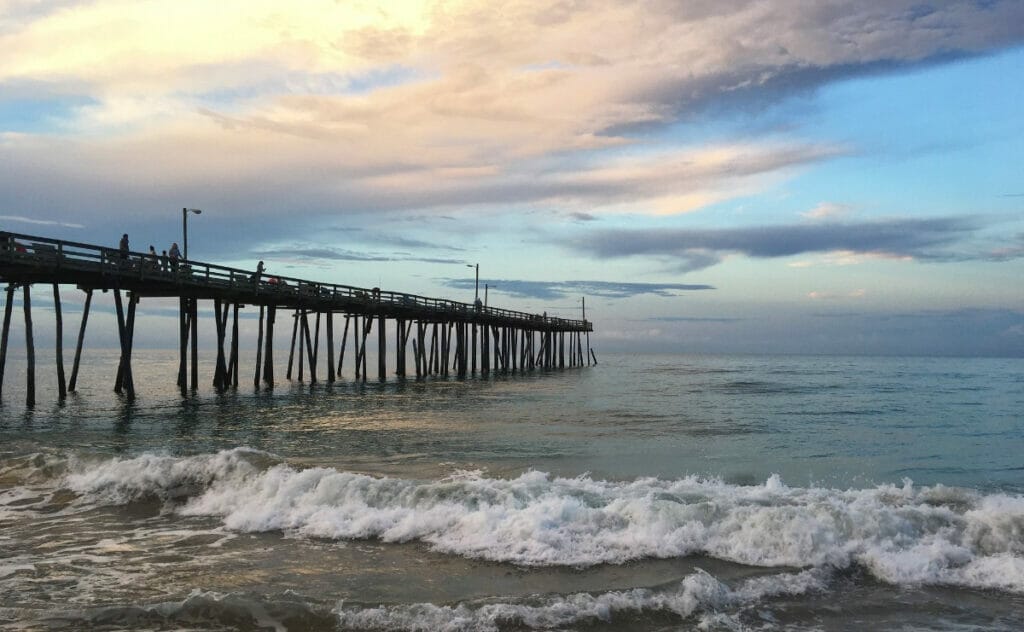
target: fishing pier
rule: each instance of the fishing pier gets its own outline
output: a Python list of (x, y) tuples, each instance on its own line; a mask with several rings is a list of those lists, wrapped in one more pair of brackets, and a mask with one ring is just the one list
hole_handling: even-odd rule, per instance
[[(292, 320), (286, 379), (291, 380), (297, 363), (296, 379), (303, 381), (306, 366), (311, 383), (318, 381), (320, 364), (326, 369), (326, 382), (335, 382), (340, 376), (350, 338), (355, 380), (368, 380), (367, 349), (374, 334), (377, 342), (377, 380), (388, 380), (388, 330), (393, 331), (392, 368), (397, 376), (458, 376), (586, 366), (597, 360), (589, 344), (590, 322), (532, 314), (443, 299), (264, 274), (192, 260), (172, 261), (150, 254), (15, 233), (0, 233), (0, 282), (8, 283), (0, 345), (0, 396), (2, 391), (14, 299), (21, 288), (26, 352), (26, 404), (35, 405), (35, 359), (30, 288), (33, 284), (52, 285), (56, 330), (56, 367), (59, 399), (63, 401), (76, 388), (93, 291), (113, 292), (120, 349), (114, 391), (134, 399), (136, 391), (132, 373), (132, 353), (137, 307), (142, 298), (178, 298), (179, 360), (176, 382), (183, 392), (198, 390), (198, 351), (199, 301), (212, 301), (217, 348), (212, 385), (218, 392), (239, 386), (239, 311), (249, 305), (260, 309), (253, 384), (256, 389), (274, 387), (274, 326), (283, 310)], [(70, 378), (65, 380), (60, 285), (75, 285), (85, 296)], [(336, 339), (336, 318), (345, 320), (340, 337)], [(324, 356), (320, 352), (321, 329), (324, 333)]]

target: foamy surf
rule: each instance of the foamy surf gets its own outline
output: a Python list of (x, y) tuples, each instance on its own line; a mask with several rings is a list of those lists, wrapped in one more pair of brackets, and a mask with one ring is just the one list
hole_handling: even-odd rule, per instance
[[(479, 472), (462, 472), (441, 480), (422, 481), (370, 476), (326, 468), (297, 469), (262, 451), (239, 449), (185, 458), (151, 454), (95, 461), (71, 459), (54, 485), (77, 493), (79, 505), (125, 504), (152, 497), (165, 502), (169, 513), (219, 518), (227, 529), (243, 532), (284, 531), (288, 536), (336, 539), (377, 539), (384, 542), (420, 542), (441, 553), (526, 566), (587, 566), (622, 563), (647, 558), (674, 558), (700, 554), (753, 566), (808, 568), (861, 566), (879, 580), (899, 585), (942, 584), (1024, 593), (1024, 497), (1001, 494), (986, 495), (960, 488), (915, 486), (909, 481), (866, 489), (794, 488), (772, 475), (763, 485), (742, 486), (694, 476), (673, 480), (645, 478), (624, 482), (595, 480), (587, 476), (563, 478), (532, 470), (512, 479), (490, 478)], [(7, 499), (19, 497), (9, 488)]]
[(334, 608), (305, 600), (300, 594), (288, 593), (272, 597), (195, 589), (183, 599), (147, 605), (113, 606), (50, 613), (49, 620), (70, 626), (131, 625), (139, 629), (160, 629), (201, 620), (230, 625), (235, 629), (285, 630), (294, 629), (387, 630), (418, 632), (497, 632), (501, 630), (563, 630), (596, 624), (611, 624), (628, 617), (666, 615), (675, 620), (692, 621), (701, 627), (717, 629), (742, 629), (739, 618), (747, 610), (775, 597), (800, 595), (828, 588), (828, 571), (816, 569), (799, 572), (782, 573), (745, 580), (731, 586), (700, 570), (667, 587), (538, 595), (515, 598), (497, 597), (446, 604), (420, 603), (377, 605), (340, 602)]
[(418, 604), (364, 608), (347, 608), (342, 604), (335, 610), (343, 629), (466, 632), (474, 631), (489, 632), (510, 628), (545, 629), (563, 629), (567, 626), (614, 621), (617, 616), (633, 614), (670, 613), (683, 619), (696, 618), (701, 625), (736, 623), (731, 615), (744, 607), (780, 595), (796, 595), (825, 588), (827, 577), (819, 569), (795, 573), (761, 577), (743, 582), (732, 589), (708, 573), (700, 572), (688, 576), (671, 590), (659, 591), (643, 588), (594, 594), (549, 595), (526, 601), (457, 604), (453, 606), (428, 604)]

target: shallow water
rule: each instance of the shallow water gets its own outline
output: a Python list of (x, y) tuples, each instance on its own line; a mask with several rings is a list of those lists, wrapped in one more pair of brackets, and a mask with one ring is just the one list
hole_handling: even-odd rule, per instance
[(173, 387), (176, 365), (172, 352), (143, 352), (134, 361), (139, 398), (130, 404), (110, 392), (115, 356), (91, 351), (78, 393), (57, 407), (51, 377), (41, 371), (37, 408), (25, 410), (18, 357), (9, 360), (0, 425), (0, 627), (29, 629), (618, 630), (710, 630), (1020, 629), (1024, 618), (1024, 363), (1020, 360), (699, 356), (607, 356), (597, 367), (480, 379), (375, 383), (281, 384), (270, 394), (245, 389), (218, 396), (208, 388), (184, 398)]

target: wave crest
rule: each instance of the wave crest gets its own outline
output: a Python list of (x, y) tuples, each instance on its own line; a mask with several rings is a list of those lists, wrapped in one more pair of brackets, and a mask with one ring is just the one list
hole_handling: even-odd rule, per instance
[(916, 487), (909, 481), (866, 489), (790, 488), (774, 475), (762, 485), (742, 486), (694, 476), (673, 480), (646, 478), (625, 482), (594, 480), (587, 476), (563, 478), (532, 470), (512, 479), (488, 478), (480, 472), (461, 472), (443, 480), (421, 481), (371, 476), (325, 468), (296, 469), (263, 452), (239, 449), (185, 458), (151, 455), (92, 463), (74, 462), (62, 483), (92, 503), (125, 503), (152, 496), (175, 502), (173, 509), (183, 515), (219, 517), (229, 529), (252, 532), (278, 530), (297, 536), (343, 539), (376, 538), (386, 542), (422, 541), (439, 552), (527, 566), (553, 565), (584, 566), (700, 554), (760, 567), (845, 567), (858, 563), (882, 580), (895, 583), (944, 583), (1024, 592), (1024, 498), (948, 487)]

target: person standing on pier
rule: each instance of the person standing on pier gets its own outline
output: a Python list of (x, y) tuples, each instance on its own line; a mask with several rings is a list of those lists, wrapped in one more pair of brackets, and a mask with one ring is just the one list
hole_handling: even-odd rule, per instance
[(128, 234), (124, 233), (119, 243), (119, 247), (120, 257), (123, 262), (127, 262), (129, 255), (129, 241)]
[(258, 263), (256, 271), (252, 276), (251, 279), (254, 284), (258, 284), (265, 269), (264, 263), (261, 259)]
[(178, 264), (181, 254), (177, 242), (173, 242), (168, 254), (170, 262), (171, 269), (176, 272), (178, 269)]

